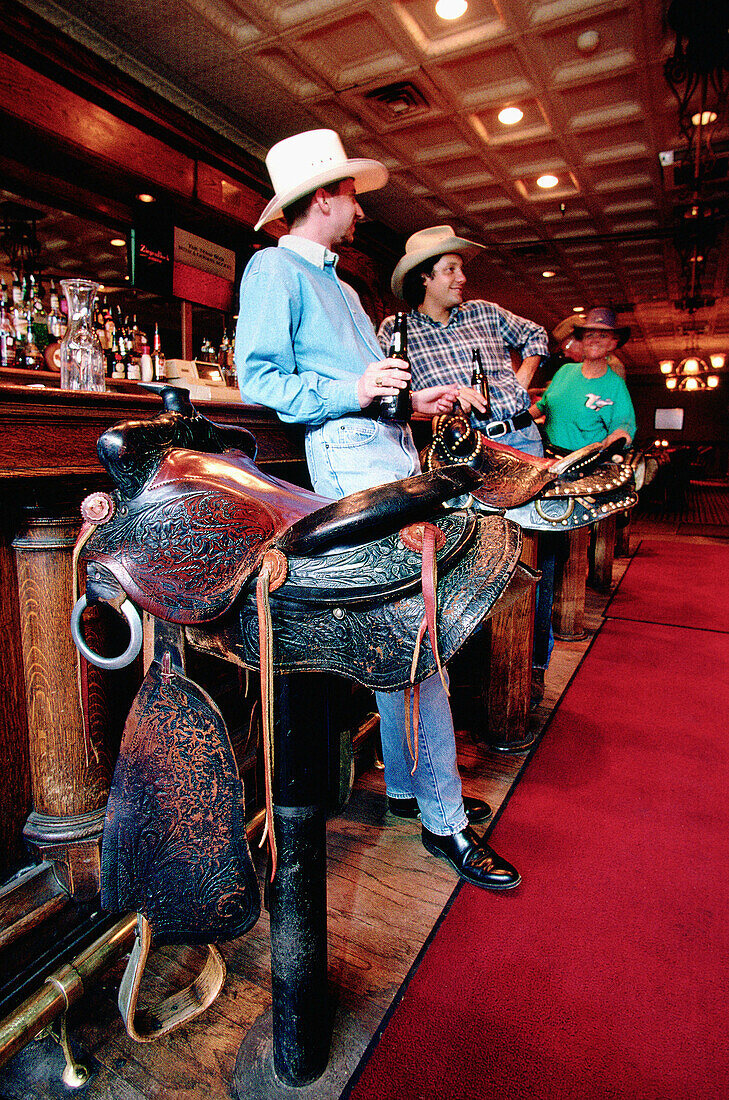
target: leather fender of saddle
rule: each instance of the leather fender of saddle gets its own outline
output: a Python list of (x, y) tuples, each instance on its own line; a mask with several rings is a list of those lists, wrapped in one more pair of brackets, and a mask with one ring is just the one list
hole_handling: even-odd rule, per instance
[(526, 530), (570, 530), (593, 523), (615, 512), (631, 508), (638, 501), (633, 488), (633, 469), (629, 463), (616, 464), (609, 460), (613, 449), (599, 443), (589, 445), (564, 457), (536, 457), (491, 440), (472, 427), (467, 416), (458, 413), (436, 417), (433, 422), (433, 440), (423, 454), (423, 466), (428, 469), (441, 469), (453, 462), (465, 462), (481, 474), (481, 483), (473, 492), (474, 499), (485, 509), (499, 509)]
[[(102, 844), (101, 905), (110, 912), (137, 911), (137, 936), (119, 991), (119, 1007), (129, 1035), (138, 1042), (150, 1042), (196, 1018), (214, 1001), (222, 987), (226, 972), (222, 957), (212, 944), (241, 936), (255, 924), (261, 912), (258, 882), (247, 839), (243, 787), (225, 724), (215, 703), (198, 685), (186, 678), (165, 654), (162, 664), (153, 661), (127, 718), (106, 811)], [(143, 974), (153, 939), (156, 944), (207, 944), (205, 963), (192, 982), (152, 1008), (137, 1009)]]

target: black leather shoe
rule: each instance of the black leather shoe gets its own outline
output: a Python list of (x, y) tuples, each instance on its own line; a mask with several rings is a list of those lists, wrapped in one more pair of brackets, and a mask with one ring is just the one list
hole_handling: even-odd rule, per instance
[[(478, 824), (488, 821), (491, 817), (493, 812), (491, 808), (486, 802), (465, 796), (463, 802), (469, 824)], [(388, 809), (393, 815), (401, 818), (416, 819), (420, 817), (419, 807), (415, 798), (396, 798), (388, 796)]]
[(507, 890), (515, 887), (521, 882), (521, 876), (513, 866), (503, 859), (490, 847), (469, 827), (454, 835), (440, 836), (432, 833), (423, 826), (422, 833), (422, 841), (425, 848), (432, 854), (446, 859), (464, 880), (474, 885), (491, 890)]

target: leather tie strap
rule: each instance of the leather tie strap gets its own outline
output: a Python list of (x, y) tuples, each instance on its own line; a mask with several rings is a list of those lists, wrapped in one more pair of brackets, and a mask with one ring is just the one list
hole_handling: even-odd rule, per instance
[(285, 582), (288, 572), (286, 557), (280, 550), (271, 549), (264, 555), (256, 586), (256, 594), (259, 634), (259, 658), (261, 697), (262, 735), (264, 756), (266, 820), (259, 847), (263, 846), (268, 838), (271, 861), (271, 883), (277, 870), (277, 850), (273, 824), (272, 791), (274, 758), (273, 653), (273, 634), (269, 595)]
[(413, 693), (413, 710), (412, 729), (410, 713), (411, 685), (405, 689), (405, 723), (406, 739), (413, 763), (412, 775), (417, 768), (419, 753), (419, 704), (420, 686), (415, 680), (422, 642), (427, 627), (432, 650), (444, 690), (449, 694), (440, 656), (438, 644), (436, 615), (437, 609), (436, 597), (437, 591), (437, 552), (445, 543), (445, 535), (437, 525), (425, 522), (412, 525), (400, 532), (401, 540), (408, 548), (421, 553), (421, 587), (424, 604), (424, 614), (416, 638), (410, 676)]
[(207, 957), (202, 969), (191, 984), (162, 1001), (155, 1009), (145, 1008), (136, 1010), (142, 978), (151, 947), (152, 939), (151, 927), (141, 912), (137, 917), (137, 932), (135, 942), (119, 988), (118, 1004), (127, 1032), (132, 1039), (140, 1043), (151, 1042), (199, 1016), (213, 1003), (223, 986), (226, 974), (225, 964), (218, 950), (212, 945), (206, 945)]

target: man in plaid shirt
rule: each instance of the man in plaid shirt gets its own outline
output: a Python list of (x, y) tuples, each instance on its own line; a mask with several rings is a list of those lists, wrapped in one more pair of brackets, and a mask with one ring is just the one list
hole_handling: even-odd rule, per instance
[[(489, 437), (531, 454), (542, 455), (541, 437), (528, 412), (531, 402), (527, 390), (538, 364), (548, 351), (546, 331), (540, 326), (483, 299), (463, 302), (464, 263), (483, 246), (455, 236), (450, 226), (437, 226), (415, 233), (407, 240), (406, 251), (393, 272), (392, 291), (411, 306), (407, 322), (408, 353), (414, 391), (436, 384), (458, 384), (459, 400), (464, 409), (471, 411), (472, 424)], [(472, 351), (479, 347), (489, 389), (491, 415), (487, 420), (482, 417), (485, 407), (482, 399), (471, 387)], [(394, 317), (387, 317), (377, 334), (386, 355), (390, 346)], [(516, 350), (522, 361), (516, 373), (512, 365), (510, 350)]]
[[(491, 439), (533, 455), (543, 456), (542, 438), (528, 411), (531, 403), (527, 389), (538, 365), (548, 352), (547, 333), (542, 327), (485, 300), (463, 301), (464, 275), (463, 264), (483, 247), (455, 235), (451, 226), (437, 226), (414, 233), (406, 243), (405, 255), (399, 260), (390, 282), (395, 296), (404, 298), (410, 308), (407, 318), (407, 341), (413, 391), (439, 384), (457, 384), (459, 401), (464, 411), (470, 411), (472, 425)], [(536, 703), (544, 696), (544, 677), (554, 643), (551, 622), (555, 563), (554, 548), (547, 539), (539, 539), (538, 564), (542, 574), (538, 587), (535, 620), (531, 698)], [(471, 385), (473, 348), (479, 348), (487, 380), (491, 408), (488, 417), (483, 397)], [(385, 355), (390, 347), (394, 317), (387, 317), (379, 328), (378, 338)], [(522, 362), (515, 372), (510, 353), (513, 349)]]

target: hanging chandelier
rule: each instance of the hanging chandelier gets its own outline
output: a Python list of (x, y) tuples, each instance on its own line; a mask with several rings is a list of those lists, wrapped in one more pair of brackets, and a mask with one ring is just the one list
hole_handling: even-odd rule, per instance
[(726, 356), (722, 354), (713, 354), (706, 358), (693, 348), (678, 362), (668, 359), (660, 361), (660, 369), (665, 378), (666, 389), (670, 390), (690, 392), (717, 388), (721, 382), (719, 373), (726, 364)]

